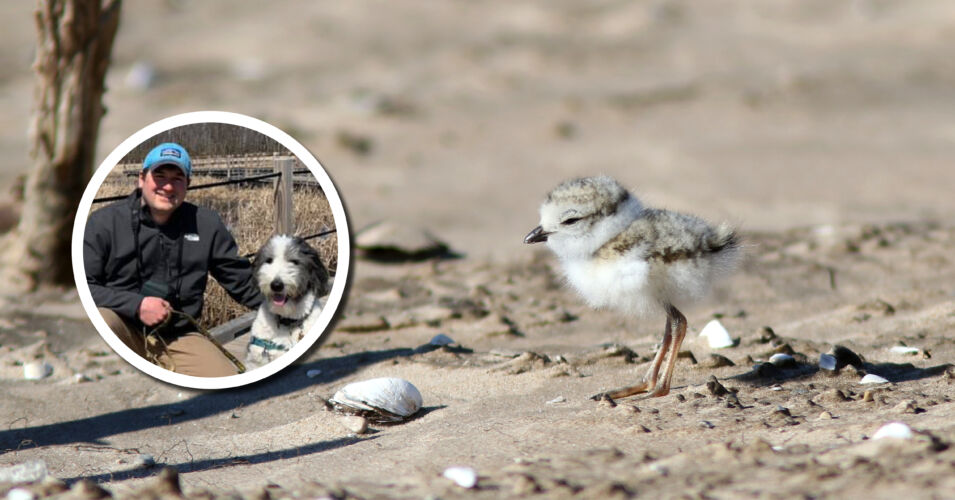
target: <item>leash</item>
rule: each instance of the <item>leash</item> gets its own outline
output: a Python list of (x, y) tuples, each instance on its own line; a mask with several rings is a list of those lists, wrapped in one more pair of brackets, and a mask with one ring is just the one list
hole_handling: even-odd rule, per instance
[[(246, 366), (226, 349), (213, 337), (203, 328), (199, 324), (191, 315), (182, 311), (171, 309), (170, 312), (163, 321), (148, 333), (144, 332), (145, 337), (146, 353), (152, 352), (147, 348), (160, 342), (164, 351), (168, 351), (168, 345), (159, 333), (159, 330), (169, 324), (174, 313), (188, 320), (195, 328), (197, 333), (209, 340), (223, 354), (230, 360), (237, 369), (239, 374), (246, 372)], [(175, 365), (172, 361), (171, 357), (167, 357), (172, 365), (171, 371), (175, 371)], [(158, 360), (153, 353), (151, 362), (158, 364)]]

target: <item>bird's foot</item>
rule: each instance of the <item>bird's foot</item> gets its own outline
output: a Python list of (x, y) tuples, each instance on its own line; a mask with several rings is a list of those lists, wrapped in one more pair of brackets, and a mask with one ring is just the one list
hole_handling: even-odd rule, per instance
[(663, 385), (658, 387), (654, 390), (647, 396), (651, 397), (662, 397), (668, 395), (670, 391), (669, 385)]
[(622, 398), (646, 392), (653, 388), (649, 382), (643, 382), (637, 385), (626, 387), (606, 392), (600, 393), (590, 397), (591, 400), (599, 401), (603, 401), (607, 400), (612, 401), (616, 399)]

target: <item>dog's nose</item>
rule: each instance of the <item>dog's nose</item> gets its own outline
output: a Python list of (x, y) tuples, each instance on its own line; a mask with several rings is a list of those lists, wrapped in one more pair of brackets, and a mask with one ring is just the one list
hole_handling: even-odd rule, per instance
[(280, 280), (276, 279), (277, 280), (273, 280), (270, 284), (270, 289), (274, 292), (279, 292), (283, 291), (284, 287), (284, 283)]

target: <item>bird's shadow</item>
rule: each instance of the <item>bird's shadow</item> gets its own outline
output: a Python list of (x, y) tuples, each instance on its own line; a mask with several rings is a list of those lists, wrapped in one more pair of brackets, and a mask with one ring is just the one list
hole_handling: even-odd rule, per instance
[(893, 383), (925, 379), (942, 375), (954, 365), (948, 363), (924, 368), (917, 367), (909, 363), (872, 363), (864, 362), (860, 367), (847, 366), (837, 371), (822, 370), (819, 366), (808, 363), (799, 363), (791, 367), (778, 367), (769, 363), (759, 363), (753, 366), (749, 371), (726, 378), (742, 382), (755, 386), (764, 386), (786, 381), (813, 379), (820, 375), (833, 376), (844, 374), (846, 370), (853, 370), (861, 377), (866, 374), (873, 374), (878, 375)]

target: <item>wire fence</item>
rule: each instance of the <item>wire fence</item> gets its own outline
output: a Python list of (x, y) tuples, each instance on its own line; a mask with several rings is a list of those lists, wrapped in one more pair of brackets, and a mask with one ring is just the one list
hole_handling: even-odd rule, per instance
[[(278, 178), (284, 175), (280, 172), (274, 172), (266, 174), (256, 175), (203, 184), (189, 187), (188, 189), (192, 191), (224, 186), (231, 185), (255, 182), (260, 182), (267, 179)], [(334, 227), (314, 234), (299, 237), (306, 241), (335, 233), (337, 231)], [(130, 195), (120, 195), (116, 196), (105, 197), (93, 199), (93, 204), (117, 201), (124, 199)], [(315, 178), (307, 180), (301, 180), (296, 183), (303, 184), (322, 188)], [(307, 169), (299, 169), (291, 172), (293, 176), (296, 175), (311, 174), (311, 171)], [(252, 253), (241, 256), (245, 258), (253, 257), (256, 253)], [(200, 174), (200, 171), (194, 171), (194, 174)]]

